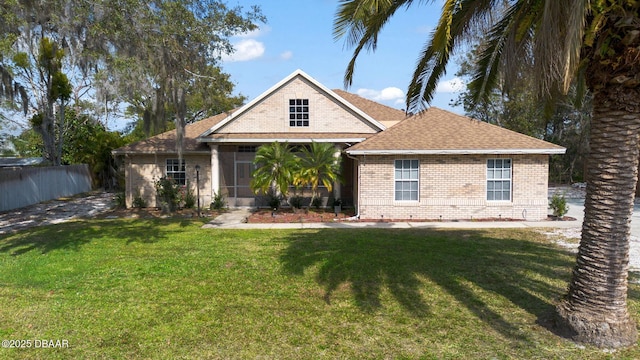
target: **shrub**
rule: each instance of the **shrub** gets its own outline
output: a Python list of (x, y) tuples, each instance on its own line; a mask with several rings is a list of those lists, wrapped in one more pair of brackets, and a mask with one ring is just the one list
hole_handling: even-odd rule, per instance
[(172, 178), (162, 177), (154, 183), (158, 199), (163, 210), (168, 210), (169, 212), (173, 212), (177, 209), (179, 204), (181, 200), (181, 188)]
[(554, 194), (551, 199), (549, 205), (553, 212), (553, 215), (557, 217), (561, 217), (563, 216), (568, 212), (569, 208), (565, 199), (564, 195)]
[(135, 208), (146, 208), (147, 206), (146, 202), (140, 195), (136, 195), (138, 196), (135, 196), (132, 203), (132, 207)]
[(271, 209), (279, 209), (281, 204), (282, 198), (283, 197), (279, 195), (270, 190), (266, 195), (268, 204)]
[(289, 202), (293, 208), (300, 209), (302, 206), (303, 201), (303, 197), (298, 195), (294, 195), (296, 196), (292, 196), (289, 200)]
[(221, 210), (227, 206), (226, 201), (224, 197), (221, 193), (217, 193), (215, 194), (214, 195), (213, 200), (210, 205), (210, 209), (213, 210)]
[(114, 198), (115, 206), (117, 208), (123, 209), (121, 208), (126, 208), (126, 196), (124, 192), (117, 192)]
[(195, 207), (196, 200), (197, 200), (195, 196), (188, 180), (185, 188), (184, 199), (184, 207), (190, 209)]

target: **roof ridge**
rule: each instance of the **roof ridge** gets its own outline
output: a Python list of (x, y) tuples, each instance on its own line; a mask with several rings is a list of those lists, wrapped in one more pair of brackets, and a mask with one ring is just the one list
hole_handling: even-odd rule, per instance
[(404, 110), (392, 107), (370, 99), (364, 97), (358, 94), (357, 94), (340, 89), (332, 89), (332, 91), (333, 91), (339, 95), (341, 94), (339, 93), (345, 93), (350, 95), (355, 96), (363, 100), (389, 109), (392, 110), (404, 113), (406, 116), (407, 114)]

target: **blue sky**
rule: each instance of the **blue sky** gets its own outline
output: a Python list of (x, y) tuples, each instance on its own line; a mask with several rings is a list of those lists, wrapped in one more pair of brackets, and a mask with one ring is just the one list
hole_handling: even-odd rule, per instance
[[(344, 73), (352, 54), (352, 50), (345, 48), (343, 39), (335, 41), (333, 37), (333, 20), (338, 7), (338, 0), (228, 0), (228, 6), (240, 5), (246, 8), (255, 4), (260, 6), (268, 21), (258, 30), (232, 39), (236, 52), (230, 57), (223, 57), (222, 67), (236, 85), (236, 92), (248, 97), (249, 102), (297, 69), (301, 69), (330, 89), (344, 89), (343, 81)], [(378, 49), (374, 52), (362, 52), (358, 58), (353, 84), (345, 90), (396, 108), (404, 109), (404, 96), (418, 57), (430, 33), (437, 23), (440, 12), (441, 0), (428, 5), (417, 2), (409, 9), (402, 8), (383, 30), (378, 41)], [(458, 66), (452, 60), (439, 86), (432, 105), (462, 114), (464, 109), (449, 106), (450, 101), (458, 97), (461, 81), (454, 76)]]

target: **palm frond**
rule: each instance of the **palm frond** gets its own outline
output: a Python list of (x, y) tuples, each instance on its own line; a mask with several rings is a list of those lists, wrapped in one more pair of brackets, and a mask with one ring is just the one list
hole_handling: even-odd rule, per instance
[(580, 54), (584, 40), (585, 25), (589, 0), (569, 0), (567, 1), (543, 1), (544, 8), (540, 18), (540, 23), (536, 30), (534, 49), (536, 62), (534, 69), (539, 76), (539, 86), (542, 94), (551, 94), (557, 89), (566, 94), (580, 62)]
[(441, 17), (427, 44), (422, 51), (407, 92), (406, 106), (409, 112), (418, 112), (425, 108), (432, 100), (439, 80), (446, 72), (446, 66), (457, 45), (470, 36), (470, 32), (480, 23), (485, 22), (493, 7), (495, 0), (474, 1), (470, 0), (448, 0), (444, 3)]
[(471, 82), (467, 85), (476, 104), (489, 100), (490, 90), (495, 89), (500, 77), (500, 67), (503, 61), (503, 52), (509, 36), (513, 34), (513, 30), (515, 26), (516, 15), (519, 11), (520, 2), (508, 9), (502, 17), (490, 30), (482, 48), (477, 62), (476, 71), (473, 75)]
[(413, 2), (413, 0), (342, 0), (339, 5), (334, 22), (334, 39), (337, 40), (346, 36), (345, 45), (348, 48), (355, 47), (351, 60), (348, 65), (345, 74), (344, 81), (345, 87), (349, 87), (352, 83), (356, 60), (363, 49), (375, 51), (377, 45), (378, 35), (382, 29), (399, 8), (404, 6), (409, 7)]

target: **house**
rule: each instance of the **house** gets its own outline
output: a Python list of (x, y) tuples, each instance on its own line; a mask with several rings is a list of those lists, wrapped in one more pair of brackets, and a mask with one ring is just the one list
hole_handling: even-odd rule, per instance
[(344, 205), (353, 205), (361, 219), (464, 219), (497, 217), (539, 220), (547, 217), (548, 157), (552, 154), (563, 154), (566, 149), (550, 143), (433, 107), (419, 115), (408, 116), (403, 112), (340, 90), (330, 90), (301, 70), (297, 70), (255, 99), (237, 110), (211, 117), (187, 126), (185, 134), (183, 163), (179, 162), (175, 147), (175, 132), (171, 131), (115, 150), (114, 155), (124, 155), (127, 205), (131, 205), (135, 197), (141, 197), (151, 206), (155, 205), (154, 180), (167, 175), (186, 185), (187, 181), (195, 185), (197, 165), (201, 200), (208, 205), (215, 194), (222, 193), (230, 206), (264, 206), (263, 199), (255, 196), (249, 187), (255, 152), (260, 145), (277, 141), (302, 146), (313, 141), (331, 143), (342, 156), (343, 181), (334, 187), (334, 194), (325, 193), (325, 200), (330, 196), (342, 199)]

